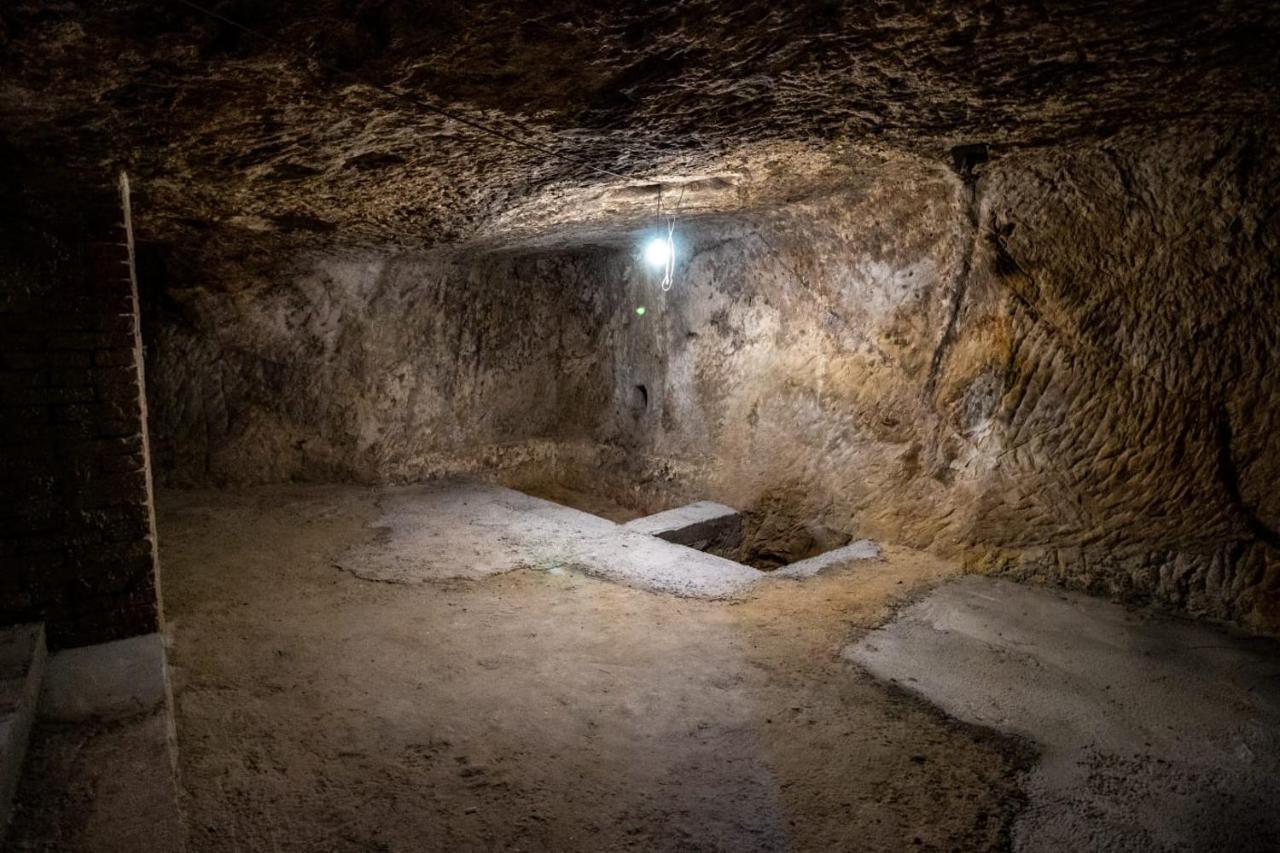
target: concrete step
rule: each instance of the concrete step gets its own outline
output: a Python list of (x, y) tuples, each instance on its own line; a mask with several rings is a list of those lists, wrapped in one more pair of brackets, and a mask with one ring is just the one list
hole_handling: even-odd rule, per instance
[(862, 539), (824, 553), (789, 564), (771, 573), (771, 577), (801, 579), (811, 577), (826, 569), (856, 561), (877, 559), (880, 555), (879, 548), (870, 540)]
[(17, 788), (39, 700), (46, 659), (46, 650), (43, 624), (25, 624), (0, 628), (0, 839), (7, 829), (14, 795)]
[(702, 550), (712, 547), (729, 549), (737, 545), (742, 535), (742, 521), (740, 513), (734, 508), (711, 501), (700, 501), (628, 522), (623, 526), (628, 530), (657, 537), (666, 541)]

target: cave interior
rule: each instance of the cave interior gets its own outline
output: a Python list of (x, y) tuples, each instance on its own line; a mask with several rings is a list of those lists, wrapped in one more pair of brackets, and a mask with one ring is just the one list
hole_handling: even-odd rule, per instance
[(679, 0), (664, 5), (578, 0), (206, 0), (10, 0), (0, 10), (0, 564), (3, 678), (0, 825), (15, 850), (1277, 850), (1280, 842), (1280, 142), (1280, 6), (1264, 0), (1044, 4)]

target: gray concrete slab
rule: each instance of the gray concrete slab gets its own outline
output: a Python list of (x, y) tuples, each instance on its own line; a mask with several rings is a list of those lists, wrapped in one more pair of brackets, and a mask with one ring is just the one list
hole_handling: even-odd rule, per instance
[(871, 540), (863, 539), (810, 558), (800, 560), (769, 573), (770, 577), (779, 578), (802, 579), (814, 576), (824, 570), (860, 561), (877, 559), (880, 555), (879, 549)]
[(493, 484), (455, 481), (387, 491), (380, 499), (384, 512), (374, 523), (370, 540), (348, 548), (336, 559), (339, 567), (363, 579), (393, 583), (421, 583), (453, 578), (478, 578), (523, 567), (555, 571), (572, 569), (623, 584), (688, 597), (711, 599), (731, 598), (743, 594), (764, 575), (751, 567), (669, 542), (589, 514)]
[(39, 624), (25, 624), (0, 628), (0, 840), (4, 837), (8, 824), (12, 802), (19, 781), (35, 714), (46, 660), (46, 652), (43, 626)]
[(708, 500), (693, 503), (630, 521), (624, 525), (628, 530), (657, 537), (666, 541), (702, 550), (714, 546), (727, 549), (735, 547), (742, 538), (742, 517), (737, 509)]
[(1156, 619), (1086, 596), (971, 576), (943, 586), (846, 649), (843, 654), (878, 677), (895, 681), (960, 719), (1033, 739), (1044, 752), (1026, 784), (1029, 805), (1015, 826), (1015, 849), (1026, 851), (1095, 850), (1280, 850), (1280, 647), (1273, 641), (1239, 637), (1211, 627)]
[(592, 575), (634, 587), (694, 598), (723, 599), (739, 597), (767, 575), (757, 569), (649, 535), (620, 530), (611, 536), (561, 541), (553, 546), (552, 556), (566, 565)]

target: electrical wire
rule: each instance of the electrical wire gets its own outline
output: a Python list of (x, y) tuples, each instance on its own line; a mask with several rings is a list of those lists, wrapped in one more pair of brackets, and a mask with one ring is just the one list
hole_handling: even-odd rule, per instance
[(328, 71), (407, 103), (488, 135), (608, 177), (629, 181), (634, 178), (596, 166), (585, 160), (518, 137), (454, 110), (440, 107), (414, 95), (403, 93), (384, 85), (369, 81), (359, 75), (289, 45), (279, 39), (261, 32), (190, 0), (174, 0), (172, 1), (303, 59), (315, 62)]
[[(665, 292), (671, 291), (674, 281), (675, 252), (674, 243), (674, 231), (676, 220), (682, 207), (683, 199), (687, 184), (682, 183), (681, 190), (675, 209), (666, 222), (667, 229), (664, 274), (661, 284), (661, 289)], [(662, 225), (662, 184), (658, 183), (657, 218), (659, 229)]]
[(661, 285), (661, 289), (665, 292), (670, 291), (674, 282), (674, 247), (673, 238), (675, 223), (675, 218), (671, 217), (668, 223), (666, 242), (666, 259), (664, 275)]

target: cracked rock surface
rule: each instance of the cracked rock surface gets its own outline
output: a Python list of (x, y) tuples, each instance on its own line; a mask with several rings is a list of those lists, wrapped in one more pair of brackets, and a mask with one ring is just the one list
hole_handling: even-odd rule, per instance
[[(1131, 0), (1013, 8), (1001, 2), (848, 4), (817, 0), (788, 4), (687, 0), (667, 4), (530, 0), (464, 3), (400, 0), (208, 1), (212, 11), (267, 36), (259, 39), (172, 0), (14, 1), (0, 10), (0, 117), (9, 158), (26, 179), (75, 198), (74, 181), (93, 183), (115, 167), (129, 168), (138, 189), (137, 222), (142, 239), (181, 244), (182, 274), (230, 287), (280, 266), (281, 248), (352, 243), (418, 249), (461, 241), (509, 242), (571, 229), (579, 237), (616, 231), (652, 211), (659, 182), (698, 214), (763, 209), (808, 192), (850, 182), (864, 169), (908, 153), (944, 162), (951, 146), (976, 142), (1013, 150), (1108, 136), (1123, 127), (1157, 128), (1191, 117), (1224, 121), (1275, 114), (1277, 19), (1269, 2), (1177, 3)], [(578, 166), (474, 131), (429, 110), (451, 109), (579, 161)]]

